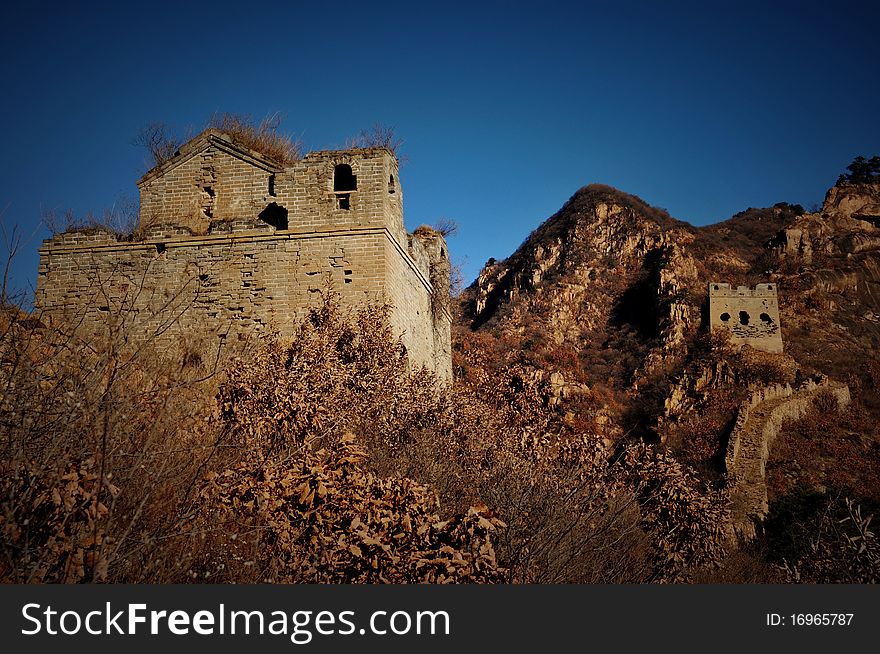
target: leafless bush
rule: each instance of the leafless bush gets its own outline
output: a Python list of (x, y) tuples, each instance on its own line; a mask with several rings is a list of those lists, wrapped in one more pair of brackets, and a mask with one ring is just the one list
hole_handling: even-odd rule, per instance
[(86, 339), (13, 318), (2, 336), (2, 404), (0, 414), (4, 435), (0, 481), (2, 492), (2, 578), (8, 581), (126, 581), (161, 580), (170, 561), (181, 560), (177, 552), (155, 550), (155, 541), (171, 538), (177, 528), (178, 502), (186, 499), (186, 487), (197, 478), (199, 465), (211, 444), (200, 428), (208, 402), (191, 375), (182, 375), (160, 348), (145, 348), (134, 354), (100, 338)]
[(138, 202), (130, 196), (123, 196), (111, 207), (98, 214), (90, 212), (83, 216), (79, 216), (71, 209), (61, 212), (52, 210), (44, 212), (41, 218), (42, 222), (53, 235), (68, 232), (92, 232), (102, 230), (115, 235), (120, 239), (131, 238), (138, 224)]
[(789, 581), (801, 583), (880, 583), (880, 543), (871, 526), (873, 516), (863, 514), (861, 507), (851, 499), (845, 497), (842, 518), (834, 502), (829, 503), (819, 521), (818, 528), (811, 536), (807, 553), (798, 561), (785, 563), (784, 568)]
[[(284, 117), (277, 113), (268, 116), (258, 123), (249, 116), (229, 113), (220, 113), (212, 116), (206, 124), (206, 128), (214, 128), (226, 133), (239, 144), (261, 153), (281, 165), (288, 165), (302, 158), (302, 145), (301, 141), (279, 131)], [(132, 143), (147, 149), (155, 166), (161, 165), (175, 156), (184, 142), (190, 138), (189, 134), (183, 138), (176, 135), (165, 123), (153, 122), (142, 128)]]
[(459, 230), (459, 224), (453, 219), (445, 217), (441, 217), (436, 220), (433, 226), (433, 229), (441, 234), (445, 239), (456, 235)]
[(400, 151), (404, 141), (396, 135), (395, 128), (376, 123), (369, 130), (363, 130), (356, 136), (349, 139), (346, 143), (346, 148), (373, 148), (375, 147), (389, 149), (396, 157), (400, 158)]
[(201, 466), (215, 454), (216, 442), (203, 426), (210, 411), (211, 371), (181, 366), (177, 348), (148, 339), (142, 343), (128, 338), (134, 312), (108, 319), (102, 328), (87, 329), (75, 320), (55, 327), (45, 325), (38, 314), (31, 316), (13, 307), (5, 307), (0, 324), (0, 508), (0, 581), (11, 582), (168, 581), (184, 579), (192, 547), (186, 541), (185, 517), (193, 485), (201, 475)]
[(250, 116), (226, 113), (214, 115), (208, 122), (207, 127), (215, 128), (228, 134), (238, 143), (263, 154), (281, 165), (288, 165), (302, 158), (302, 143), (290, 135), (278, 132), (284, 117), (278, 112), (268, 116), (257, 124)]
[(152, 122), (140, 129), (133, 141), (133, 145), (145, 148), (150, 155), (154, 166), (159, 166), (174, 157), (182, 144), (182, 142), (164, 122)]

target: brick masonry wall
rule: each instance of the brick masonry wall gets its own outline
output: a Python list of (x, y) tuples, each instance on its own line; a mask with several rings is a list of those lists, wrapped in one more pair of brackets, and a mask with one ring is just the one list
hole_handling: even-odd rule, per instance
[(448, 308), (448, 265), (444, 267), (445, 259), (434, 254), (431, 249), (445, 244), (439, 234), (436, 239), (423, 239), (413, 235), (408, 257), (392, 252), (386, 259), (389, 301), (395, 309), (392, 313), (392, 324), (396, 332), (404, 335), (404, 342), (411, 354), (413, 361), (422, 363), (435, 371), (442, 380), (452, 380), (451, 353), (451, 318)]
[(754, 290), (743, 286), (733, 288), (728, 284), (712, 282), (709, 286), (709, 302), (710, 328), (719, 328), (727, 330), (734, 342), (749, 345), (757, 349), (768, 352), (783, 352), (776, 284), (758, 284)]
[(796, 389), (788, 385), (777, 384), (754, 390), (740, 407), (735, 425), (730, 435), (725, 456), (725, 468), (727, 473), (731, 499), (731, 519), (727, 535), (732, 543), (738, 538), (750, 540), (755, 537), (755, 519), (764, 518), (769, 508), (766, 481), (766, 466), (774, 441), (782, 429), (784, 423), (797, 420), (805, 415), (821, 393), (830, 393), (836, 398), (839, 410), (851, 403), (850, 391), (846, 384), (823, 378), (817, 380), (809, 380)]
[(131, 343), (154, 339), (164, 342), (203, 341), (208, 350), (266, 333), (289, 334), (310, 308), (321, 304), (323, 291), (337, 291), (344, 306), (357, 306), (367, 302), (390, 302), (393, 306), (390, 319), (414, 363), (435, 369), (444, 380), (451, 377), (451, 365), (439, 360), (430, 303), (431, 294), (423, 274), (410, 263), (384, 228), (306, 233), (252, 231), (204, 236), (173, 236), (168, 239), (138, 242), (117, 242), (113, 234), (65, 234), (46, 242), (41, 250), (36, 303), (41, 320), (53, 324), (79, 325), (85, 333), (105, 333), (112, 328), (123, 330)]
[(38, 278), (37, 305), (47, 320), (68, 322), (75, 315), (97, 330), (107, 322), (107, 317), (133, 311), (141, 316), (142, 334), (132, 334), (132, 338), (145, 338), (177, 313), (182, 314), (167, 331), (167, 335), (196, 331), (234, 332), (276, 330), (284, 334), (311, 307), (320, 303), (321, 292), (333, 288), (347, 305), (365, 301), (381, 301), (386, 236), (380, 229), (355, 233), (294, 235), (269, 234), (265, 235), (241, 234), (229, 236), (181, 237), (161, 242), (119, 243), (109, 240), (72, 245), (69, 239), (49, 241), (41, 251), (42, 260)]
[(146, 176), (139, 185), (141, 192), (140, 227), (145, 229), (158, 225), (173, 224), (187, 229), (194, 234), (206, 234), (213, 221), (227, 221), (255, 217), (275, 198), (269, 194), (269, 179), (274, 173), (270, 164), (228, 149), (222, 140), (209, 139), (205, 148), (192, 150), (182, 155), (181, 160), (172, 160), (171, 166), (160, 175)]
[[(321, 303), (322, 292), (336, 291), (345, 307), (374, 301), (392, 305), (390, 320), (415, 365), (425, 365), (445, 381), (451, 380), (450, 319), (448, 309), (448, 255), (443, 237), (429, 230), (411, 238), (404, 228), (397, 160), (384, 147), (317, 152), (283, 169), (216, 130), (207, 130), (182, 147), (177, 156), (146, 174), (138, 183), (141, 193), (141, 214), (136, 240), (121, 242), (107, 232), (61, 234), (43, 243), (35, 303), (44, 321), (79, 326), (85, 331), (100, 332), (113, 327), (128, 340), (203, 341), (202, 349), (249, 339), (262, 333), (289, 334), (310, 308)], [(334, 178), (339, 165), (350, 166), (357, 187), (343, 191), (334, 188)], [(261, 220), (261, 213), (272, 204), (287, 215), (287, 225)]]

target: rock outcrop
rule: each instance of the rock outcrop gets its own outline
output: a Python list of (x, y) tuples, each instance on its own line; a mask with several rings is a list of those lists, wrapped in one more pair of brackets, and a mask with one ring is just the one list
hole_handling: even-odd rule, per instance
[(621, 330), (631, 332), (646, 351), (630, 381), (636, 381), (683, 347), (687, 335), (697, 330), (700, 321), (699, 304), (694, 302), (700, 283), (697, 266), (686, 246), (694, 239), (693, 228), (648, 205), (637, 198), (600, 185), (590, 185), (577, 192), (560, 211), (535, 231), (512, 256), (501, 262), (491, 262), (481, 272), (471, 289), (473, 326), (495, 323), (506, 333), (525, 337), (538, 332), (549, 344), (583, 350), (605, 341)]

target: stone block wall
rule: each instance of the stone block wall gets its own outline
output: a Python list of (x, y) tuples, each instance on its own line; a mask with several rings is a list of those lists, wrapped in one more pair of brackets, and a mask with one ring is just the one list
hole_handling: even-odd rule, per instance
[(795, 389), (790, 386), (777, 384), (753, 390), (748, 398), (740, 407), (735, 424), (730, 435), (725, 457), (725, 464), (731, 496), (731, 521), (728, 536), (732, 541), (737, 537), (749, 540), (755, 536), (755, 519), (763, 518), (769, 509), (766, 481), (766, 466), (773, 443), (785, 423), (799, 419), (805, 415), (821, 393), (829, 393), (836, 399), (839, 410), (848, 406), (851, 400), (849, 388), (846, 384), (820, 377), (808, 380)]
[(113, 328), (133, 342), (155, 339), (170, 342), (199, 339), (212, 349), (264, 333), (288, 334), (328, 290), (338, 293), (343, 306), (355, 307), (366, 302), (390, 304), (390, 322), (415, 365), (429, 367), (444, 381), (451, 380), (451, 321), (448, 309), (449, 264), (445, 241), (439, 233), (424, 228), (411, 237), (404, 228), (397, 158), (384, 147), (313, 153), (283, 169), (259, 154), (235, 144), (227, 134), (209, 129), (182, 147), (175, 157), (149, 172), (138, 182), (142, 202), (139, 228), (132, 240), (119, 241), (115, 235), (103, 231), (65, 233), (46, 241), (42, 248), (35, 305), (44, 321), (98, 333)]
[[(407, 235), (403, 222), (402, 193), (399, 182), (397, 161), (391, 152), (383, 148), (370, 148), (339, 151), (313, 152), (278, 174), (275, 182), (276, 196), (274, 200), (290, 212), (290, 228), (310, 230), (317, 230), (327, 227), (349, 227), (384, 226), (402, 246), (406, 247)], [(334, 176), (338, 166), (349, 166), (354, 177), (355, 189), (335, 191)]]
[(225, 334), (224, 339), (237, 339), (239, 333), (249, 336), (268, 330), (288, 334), (309, 308), (320, 304), (323, 291), (338, 291), (344, 305), (383, 301), (384, 273), (387, 236), (382, 230), (365, 230), (357, 233), (265, 234), (242, 232), (237, 234), (176, 237), (160, 241), (118, 242), (109, 234), (102, 240), (76, 242), (67, 235), (46, 242), (42, 248), (36, 302), (44, 322), (81, 325), (86, 331), (102, 332), (112, 320), (128, 319), (131, 340), (165, 339), (194, 334)]
[(709, 284), (709, 324), (712, 329), (718, 328), (728, 330), (733, 342), (741, 344), (748, 344), (756, 349), (768, 352), (783, 352), (783, 343), (781, 334), (777, 290), (776, 285), (771, 283), (759, 284), (753, 290), (743, 285), (733, 289), (730, 284), (714, 282)]
[(140, 214), (140, 228), (145, 229), (159, 225), (174, 225), (188, 229), (192, 234), (206, 234), (211, 223), (255, 217), (275, 199), (270, 193), (270, 180), (277, 173), (278, 167), (257, 153), (237, 146), (214, 130), (209, 130), (182, 148), (178, 156), (147, 173), (138, 183), (141, 201)]
[[(391, 254), (386, 259), (386, 277), (388, 281), (388, 300), (395, 309), (392, 313), (392, 325), (397, 333), (405, 334), (404, 344), (426, 354), (417, 356), (442, 379), (452, 379), (451, 344), (451, 315), (449, 311), (449, 270), (445, 242), (437, 232), (417, 231), (411, 239), (407, 257)], [(408, 307), (407, 311), (398, 311), (397, 307)], [(413, 265), (412, 272), (406, 269)]]

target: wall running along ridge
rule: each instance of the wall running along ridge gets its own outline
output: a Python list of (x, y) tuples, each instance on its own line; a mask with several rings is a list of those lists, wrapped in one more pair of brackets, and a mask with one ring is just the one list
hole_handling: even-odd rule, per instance
[(839, 410), (848, 406), (851, 400), (848, 385), (821, 377), (816, 380), (809, 380), (794, 390), (790, 385), (775, 384), (752, 392), (749, 399), (742, 404), (728, 442), (725, 459), (725, 464), (731, 496), (731, 529), (729, 536), (732, 540), (738, 537), (749, 540), (755, 537), (755, 519), (764, 517), (768, 510), (768, 499), (766, 482), (766, 465), (773, 442), (782, 428), (784, 422), (797, 420), (805, 415), (819, 395), (826, 392), (830, 393), (836, 398)]
[[(182, 147), (174, 158), (150, 171), (140, 180), (141, 210), (138, 229), (132, 240), (119, 240), (115, 234), (99, 230), (63, 233), (43, 242), (35, 303), (42, 321), (95, 334), (114, 330), (128, 342), (189, 343), (207, 353), (265, 333), (290, 334), (297, 323), (330, 292), (337, 293), (344, 307), (356, 308), (368, 302), (390, 304), (390, 322), (414, 365), (425, 365), (445, 381), (451, 380), (451, 319), (448, 308), (448, 252), (441, 234), (426, 228), (409, 235), (404, 228), (396, 157), (384, 147), (313, 153), (283, 169), (260, 154), (236, 144), (228, 135), (209, 129)], [(351, 169), (346, 190), (335, 190), (347, 167)]]

